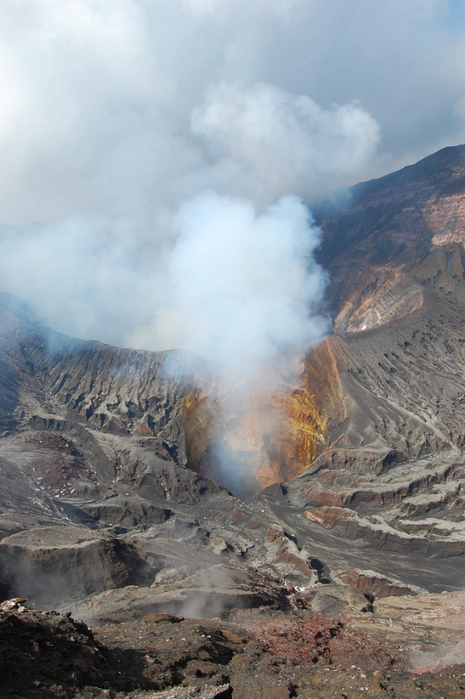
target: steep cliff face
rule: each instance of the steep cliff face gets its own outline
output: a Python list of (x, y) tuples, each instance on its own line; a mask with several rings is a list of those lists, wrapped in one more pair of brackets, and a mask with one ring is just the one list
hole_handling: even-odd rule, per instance
[(250, 494), (274, 483), (289, 480), (309, 465), (323, 448), (326, 431), (326, 414), (324, 409), (307, 387), (303, 375), (301, 383), (258, 389), (254, 383), (224, 390), (215, 398), (196, 391), (184, 402), (184, 426), (188, 448), (188, 462), (196, 471), (228, 486), (237, 494)]
[(320, 258), (330, 269), (359, 260), (371, 265), (382, 265), (401, 258), (406, 262), (417, 263), (419, 257), (428, 254), (431, 243), (440, 245), (455, 242), (463, 243), (463, 233), (465, 229), (465, 211), (463, 205), (463, 196), (465, 189), (465, 145), (443, 149), (413, 165), (379, 179), (357, 185), (347, 192), (341, 205), (325, 204), (316, 210), (317, 221), (323, 227), (324, 235)]

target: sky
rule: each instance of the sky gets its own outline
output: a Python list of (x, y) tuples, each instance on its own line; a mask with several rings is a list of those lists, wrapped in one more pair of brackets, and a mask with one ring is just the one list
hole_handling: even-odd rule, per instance
[(465, 30), (465, 6), (463, 0), (450, 0), (449, 3), (448, 11), (445, 23), (449, 31), (454, 32), (459, 32)]
[(447, 145), (465, 143), (465, 14), (462, 0), (250, 0), (16, 0), (2, 0), (0, 11), (0, 270), (3, 290), (25, 298), (43, 321), (67, 335), (154, 350), (182, 346), (224, 363), (253, 363), (274, 352), (313, 341), (329, 330), (326, 322), (315, 314), (328, 278), (312, 258), (321, 236), (310, 215), (312, 204), (332, 190), (393, 171)]

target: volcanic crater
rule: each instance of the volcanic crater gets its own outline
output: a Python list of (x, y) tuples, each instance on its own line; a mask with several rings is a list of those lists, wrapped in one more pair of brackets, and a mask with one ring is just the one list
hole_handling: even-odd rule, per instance
[(319, 259), (331, 276), (324, 311), (333, 318), (333, 331), (318, 344), (284, 358), (295, 369), (288, 380), (254, 376), (239, 384), (218, 379), (208, 362), (185, 352), (136, 351), (66, 337), (38, 324), (18, 301), (6, 293), (0, 295), (0, 590), (5, 600), (0, 611), (0, 668), (7, 697), (188, 697), (250, 699), (292, 697), (417, 697), (463, 696), (465, 531), (465, 145), (446, 149), (396, 173), (353, 187), (343, 206), (325, 202), (313, 211), (324, 233)]

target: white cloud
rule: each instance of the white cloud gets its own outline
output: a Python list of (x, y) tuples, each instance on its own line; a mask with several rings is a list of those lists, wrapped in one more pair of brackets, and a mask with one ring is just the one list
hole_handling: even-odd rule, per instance
[(230, 161), (238, 165), (241, 174), (228, 186), (233, 190), (244, 183), (258, 199), (273, 199), (285, 193), (294, 193), (307, 198), (314, 197), (343, 184), (346, 178), (362, 172), (373, 156), (379, 139), (378, 126), (371, 116), (356, 104), (336, 106), (326, 111), (305, 95), (292, 95), (272, 85), (258, 83), (247, 91), (225, 83), (209, 91), (205, 104), (194, 110), (191, 121), (193, 133), (201, 138), (214, 162)]
[[(5, 289), (28, 298), (59, 330), (123, 344), (139, 342), (152, 349), (187, 340), (184, 324), (183, 290), (175, 264), (188, 241), (182, 213), (205, 205), (205, 190), (218, 192), (217, 218), (235, 201), (235, 212), (255, 211), (248, 230), (257, 231), (258, 222), (282, 196), (297, 195), (310, 202), (324, 191), (370, 176), (410, 158), (462, 137), (464, 92), (461, 72), (453, 68), (464, 64), (465, 44), (459, 31), (451, 35), (447, 22), (447, 3), (442, 0), (388, 0), (381, 4), (365, 0), (258, 0), (114, 0), (3, 0), (0, 13), (0, 223), (12, 225), (0, 233), (0, 268)], [(202, 219), (212, 240), (211, 211)], [(308, 253), (316, 238), (308, 228)], [(175, 310), (169, 300), (177, 297), (180, 307)], [(288, 336), (297, 342), (292, 326)]]

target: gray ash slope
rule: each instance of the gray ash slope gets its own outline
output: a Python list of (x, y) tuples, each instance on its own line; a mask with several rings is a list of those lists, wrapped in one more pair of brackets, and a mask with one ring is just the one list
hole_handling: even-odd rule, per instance
[(324, 449), (308, 470), (286, 485), (283, 501), (303, 509), (308, 519), (340, 538), (369, 547), (375, 570), (379, 560), (374, 550), (399, 554), (394, 569), (403, 580), (411, 565), (416, 567), (416, 583), (439, 591), (443, 581), (435, 580), (433, 559), (460, 589), (463, 585), (463, 470), (465, 370), (464, 363), (464, 340), (465, 146), (448, 148), (398, 172), (353, 188), (347, 204), (338, 210), (323, 206), (316, 217), (325, 234), (319, 258), (332, 275), (327, 300), (334, 318), (334, 333), (307, 357), (310, 390), (321, 393), (321, 405), (327, 413), (328, 425)]
[(176, 352), (177, 374), (165, 369), (173, 354), (127, 350), (68, 338), (35, 324), (20, 305), (3, 295), (0, 307), (0, 582), (3, 595), (24, 595), (45, 606), (70, 606), (92, 619), (138, 618), (141, 614), (163, 611), (193, 616), (226, 614), (231, 608), (284, 603), (285, 585), (312, 586), (316, 606), (340, 612), (349, 601), (362, 608), (367, 601), (362, 592), (380, 596), (418, 587), (431, 591), (462, 589), (464, 568), (465, 318), (465, 180), (464, 147), (442, 151), (411, 168), (358, 187), (344, 210), (319, 216), (326, 237), (320, 255), (332, 278), (327, 300), (334, 315), (334, 333), (307, 356), (308, 388), (328, 419), (319, 456), (313, 463), (302, 463), (302, 474), (286, 484), (274, 486), (244, 502), (191, 467), (184, 407), (199, 384), (199, 358)]
[(289, 501), (302, 507), (320, 508), (313, 518), (343, 536), (365, 539), (369, 544), (407, 553), (421, 550), (425, 559), (462, 557), (464, 408), (465, 384), (464, 350), (465, 234), (465, 146), (448, 148), (398, 172), (353, 188), (349, 203), (340, 211), (321, 211), (319, 221), (325, 234), (320, 257), (332, 276), (327, 298), (334, 317), (334, 332), (308, 360), (317, 379), (325, 372), (321, 362), (332, 363), (332, 386), (323, 404), (330, 422), (324, 451), (306, 472), (289, 484)]

